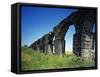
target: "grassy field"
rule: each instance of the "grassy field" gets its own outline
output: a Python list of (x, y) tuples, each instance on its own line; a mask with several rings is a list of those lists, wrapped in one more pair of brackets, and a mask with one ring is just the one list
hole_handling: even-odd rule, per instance
[(57, 55), (53, 55), (41, 53), (34, 50), (30, 48), (24, 47), (22, 47), (21, 56), (21, 69), (24, 70), (35, 70), (48, 69), (52, 69), (67, 68), (71, 68), (75, 67), (73, 68), (78, 67), (89, 67), (94, 66), (94, 62), (85, 61), (81, 58), (76, 56), (73, 54), (68, 53), (67, 55), (67, 53), (62, 57), (61, 57)]

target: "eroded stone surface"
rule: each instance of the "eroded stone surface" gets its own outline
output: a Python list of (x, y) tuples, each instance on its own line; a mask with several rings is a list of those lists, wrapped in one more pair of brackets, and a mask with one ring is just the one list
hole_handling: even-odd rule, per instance
[(41, 38), (36, 41), (29, 46), (35, 50), (46, 53), (51, 53), (51, 54), (53, 53), (61, 55), (65, 53), (65, 40), (64, 40), (66, 32), (68, 31), (70, 25), (73, 24), (75, 25), (75, 34), (73, 36), (73, 53), (78, 56), (81, 56), (85, 58), (93, 58), (94, 55), (92, 54), (94, 51), (94, 46), (95, 34), (91, 32), (91, 30), (93, 26), (94, 23), (96, 23), (96, 10), (90, 10), (92, 9), (87, 10), (83, 9), (85, 10), (79, 10), (73, 13), (69, 16), (63, 20), (56, 26), (53, 29), (53, 31), (46, 34)]

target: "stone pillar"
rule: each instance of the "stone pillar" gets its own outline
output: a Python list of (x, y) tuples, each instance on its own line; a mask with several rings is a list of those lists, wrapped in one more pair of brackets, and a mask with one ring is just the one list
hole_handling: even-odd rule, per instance
[(39, 53), (40, 51), (40, 40), (37, 40), (36, 43), (36, 49)]
[(48, 49), (47, 50), (48, 52), (48, 54), (52, 54), (52, 50), (50, 45), (48, 43), (48, 47), (47, 45)]
[(63, 39), (55, 39), (54, 42), (55, 49), (55, 53), (59, 54), (60, 55), (64, 54), (65, 52), (65, 40)]
[(45, 48), (44, 51), (45, 53), (52, 54), (53, 50), (53, 48), (50, 44), (46, 44), (44, 48)]
[(92, 60), (92, 54), (93, 50), (92, 47), (93, 43), (92, 45), (93, 41), (93, 35), (89, 34), (85, 34), (79, 33), (81, 34), (74, 34), (73, 43), (73, 51), (76, 55), (81, 56), (85, 59), (88, 60)]
[(73, 53), (78, 56), (81, 56), (81, 34), (77, 33), (79, 34), (75, 33), (73, 36)]
[(89, 60), (92, 60), (92, 56), (93, 48), (92, 50), (93, 40), (93, 35), (83, 35), (82, 38), (82, 43), (81, 44), (82, 48), (81, 52), (82, 50), (82, 57), (83, 57)]
[(91, 33), (93, 34), (93, 40), (92, 43), (93, 41), (92, 48), (94, 51), (95, 49), (95, 33)]
[(36, 45), (36, 49), (39, 53), (40, 51), (40, 49), (38, 45)]
[(44, 53), (48, 53), (47, 52), (48, 47), (46, 43), (44, 46)]
[(54, 46), (55, 36), (53, 39), (53, 54), (57, 53), (55, 51), (55, 44)]
[(92, 47), (93, 52), (92, 53), (92, 57), (94, 61), (95, 59), (95, 54), (96, 50), (95, 52), (96, 44), (96, 40), (95, 33), (92, 33), (93, 35)]

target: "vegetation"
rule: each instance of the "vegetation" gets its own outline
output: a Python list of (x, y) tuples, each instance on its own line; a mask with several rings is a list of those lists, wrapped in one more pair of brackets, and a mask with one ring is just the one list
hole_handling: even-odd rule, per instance
[(58, 55), (53, 55), (41, 53), (34, 50), (30, 48), (26, 47), (22, 47), (21, 58), (21, 69), (24, 70), (35, 70), (50, 69), (55, 69), (64, 68), (68, 68), (83, 67), (89, 67), (94, 66), (94, 62), (86, 61), (83, 60), (83, 59), (72, 54), (67, 53), (63, 56), (62, 57)]

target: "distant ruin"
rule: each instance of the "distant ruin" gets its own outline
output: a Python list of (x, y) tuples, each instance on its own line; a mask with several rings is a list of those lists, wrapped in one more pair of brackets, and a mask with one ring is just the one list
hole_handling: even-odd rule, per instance
[[(54, 53), (59, 55), (63, 55), (65, 52), (65, 35), (68, 30), (70, 25), (74, 24), (75, 28), (75, 34), (73, 36), (73, 52), (75, 55), (83, 57), (88, 59), (92, 59), (93, 58), (92, 54), (93, 56), (92, 52), (96, 51), (94, 49), (95, 42), (93, 42), (97, 39), (95, 37), (96, 35), (94, 31), (94, 33), (92, 32), (93, 26), (96, 22), (96, 10), (90, 9), (84, 9), (80, 10), (80, 8), (78, 11), (74, 12), (70, 15), (61, 21), (58, 25), (53, 28), (53, 31), (46, 34), (41, 38), (40, 38), (29, 46), (35, 50), (46, 53), (50, 53), (50, 54)], [(68, 38), (70, 38), (69, 36)]]

